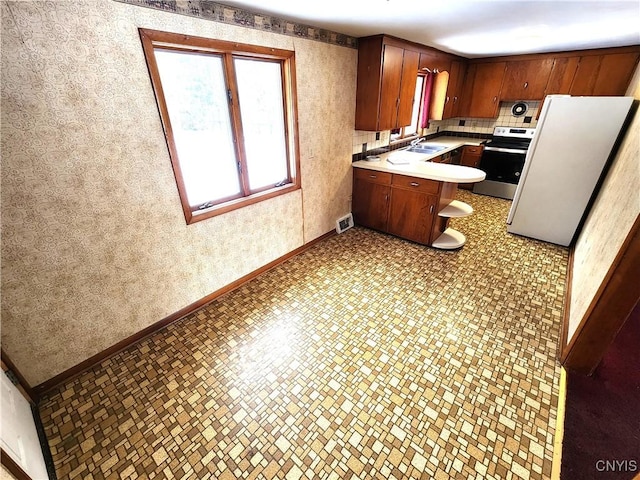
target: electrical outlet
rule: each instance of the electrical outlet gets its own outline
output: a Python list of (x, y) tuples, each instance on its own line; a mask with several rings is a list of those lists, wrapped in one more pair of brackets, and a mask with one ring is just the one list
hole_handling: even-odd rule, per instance
[(365, 153), (367, 150), (367, 143), (363, 143), (362, 146), (362, 153)]
[(380, 140), (380, 132), (376, 132), (376, 133), (375, 137), (376, 141)]

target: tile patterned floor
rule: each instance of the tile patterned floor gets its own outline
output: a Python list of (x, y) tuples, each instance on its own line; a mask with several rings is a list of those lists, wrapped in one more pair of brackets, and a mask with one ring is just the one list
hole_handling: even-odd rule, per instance
[(195, 478), (228, 479), (317, 478), (538, 479), (550, 476), (559, 373), (556, 357), (567, 259), (567, 249), (506, 234), (504, 222), (510, 202), (460, 191), (459, 197), (475, 206), (475, 215), (452, 223), (467, 235), (468, 245), (456, 252), (437, 251), (359, 227), (323, 242), (60, 387), (41, 403), (41, 412), (59, 478)]

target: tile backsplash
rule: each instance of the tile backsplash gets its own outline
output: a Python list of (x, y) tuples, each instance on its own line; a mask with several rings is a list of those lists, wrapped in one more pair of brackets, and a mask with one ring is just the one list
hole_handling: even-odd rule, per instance
[[(355, 130), (353, 136), (352, 153), (356, 154), (382, 147), (388, 146), (390, 142), (390, 130), (377, 132)], [(379, 139), (375, 139), (378, 133)], [(366, 147), (363, 145), (366, 144)]]
[[(430, 122), (429, 127), (422, 131), (422, 136), (446, 132), (482, 134), (492, 134), (494, 127), (501, 126), (535, 128), (537, 121), (537, 117), (541, 102), (537, 101), (526, 102), (528, 109), (524, 116), (517, 117), (512, 115), (511, 108), (515, 102), (501, 102), (498, 117), (494, 119), (467, 118), (463, 117)], [(390, 142), (390, 131), (379, 132), (379, 140), (376, 140), (376, 132), (363, 131), (355, 130), (353, 134), (352, 151), (353, 155), (363, 153), (363, 146), (366, 142), (366, 151), (388, 146)], [(459, 124), (464, 120), (464, 126)]]
[[(457, 118), (440, 121), (433, 121), (429, 130), (431, 130), (439, 126), (441, 131), (447, 131), (491, 134), (496, 126), (522, 127), (525, 128), (536, 128), (538, 111), (541, 102), (535, 101), (530, 102), (523, 102), (528, 105), (528, 109), (524, 116), (516, 117), (511, 114), (511, 108), (515, 102), (501, 102), (498, 117), (495, 119), (461, 118)], [(460, 120), (464, 120), (464, 126), (460, 126)], [(524, 122), (529, 119), (529, 123)], [(436, 133), (431, 131), (427, 133)]]

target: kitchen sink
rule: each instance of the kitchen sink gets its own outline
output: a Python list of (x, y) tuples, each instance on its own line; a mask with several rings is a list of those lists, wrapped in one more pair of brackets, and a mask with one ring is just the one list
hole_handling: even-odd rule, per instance
[(411, 152), (425, 154), (433, 154), (443, 150), (447, 148), (446, 146), (438, 145), (433, 145), (419, 144), (409, 148), (408, 151)]

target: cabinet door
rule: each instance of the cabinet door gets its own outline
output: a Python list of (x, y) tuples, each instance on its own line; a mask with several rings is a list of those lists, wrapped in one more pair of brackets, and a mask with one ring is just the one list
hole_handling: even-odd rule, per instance
[(559, 58), (555, 58), (554, 62), (546, 88), (545, 95), (556, 94), (569, 94), (574, 77), (579, 63), (580, 57), (563, 57)]
[[(478, 168), (479, 166), (483, 150), (483, 146), (482, 145), (478, 146), (464, 146), (460, 164), (463, 166)], [(459, 184), (458, 187), (467, 190), (472, 190), (474, 183), (465, 183), (463, 184)]]
[(477, 168), (483, 151), (483, 145), (479, 146), (464, 146), (461, 161), (461, 165), (466, 166)]
[[(400, 91), (403, 69), (403, 65), (404, 49), (395, 46), (385, 45), (383, 56), (383, 65), (380, 96), (380, 107), (378, 115), (378, 126), (377, 130), (387, 130), (395, 128), (397, 124), (398, 106), (400, 99)], [(413, 76), (417, 76), (414, 69)]]
[(517, 61), (507, 62), (501, 94), (501, 99), (508, 100), (540, 100), (544, 97), (545, 88), (548, 82), (553, 64), (553, 59), (543, 59), (539, 60)]
[(464, 64), (461, 62), (453, 61), (451, 64), (446, 94), (442, 116), (443, 119), (452, 118), (457, 114), (457, 107), (459, 104), (460, 93), (463, 82), (463, 74), (464, 76), (463, 68)]
[[(465, 86), (465, 107), (461, 113), (462, 115), (477, 118), (496, 118), (498, 111), (500, 94), (503, 81), (506, 62), (496, 62), (494, 63), (487, 63), (473, 64), (468, 68), (467, 83)], [(472, 79), (472, 85), (468, 84)]]
[(611, 54), (603, 56), (597, 78), (594, 86), (593, 95), (600, 96), (624, 96), (630, 82), (638, 62), (639, 53), (623, 53), (621, 54)]
[(397, 128), (411, 124), (417, 77), (417, 72), (419, 60), (419, 53), (411, 50), (404, 50), (401, 80), (399, 95), (397, 118), (396, 124), (394, 128)]
[(356, 177), (354, 180), (352, 198), (352, 211), (355, 223), (359, 225), (382, 231), (387, 231), (387, 219), (389, 206), (390, 186), (364, 180)]
[(430, 244), (430, 238), (434, 217), (434, 213), (437, 203), (437, 196), (401, 188), (392, 188), (387, 231), (394, 235), (426, 245)]
[(592, 95), (600, 68), (602, 62), (603, 56), (599, 55), (594, 55), (590, 56), (581, 56), (576, 71), (569, 93), (573, 96), (585, 96)]
[(382, 38), (365, 38), (360, 41), (358, 47), (357, 82), (356, 97), (355, 130), (375, 131), (378, 127), (378, 118), (380, 107), (380, 92), (382, 76), (382, 61), (383, 47)]

